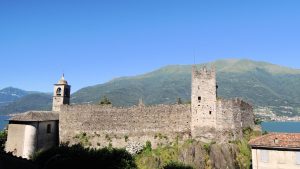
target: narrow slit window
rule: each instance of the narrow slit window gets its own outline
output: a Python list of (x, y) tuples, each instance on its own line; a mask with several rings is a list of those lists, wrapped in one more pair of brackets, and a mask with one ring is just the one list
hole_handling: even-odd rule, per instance
[(47, 133), (51, 133), (51, 124), (48, 124), (47, 127)]
[(209, 111), (209, 115), (213, 114), (212, 113), (212, 111)]

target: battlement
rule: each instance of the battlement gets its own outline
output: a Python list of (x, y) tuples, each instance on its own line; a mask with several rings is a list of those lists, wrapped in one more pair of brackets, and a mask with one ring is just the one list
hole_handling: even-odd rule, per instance
[(212, 66), (209, 68), (205, 67), (207, 66), (202, 67), (199, 69), (198, 70), (196, 66), (193, 66), (192, 69), (192, 77), (195, 78), (204, 79), (209, 78), (207, 79), (211, 78), (215, 78), (216, 76), (216, 71), (214, 66)]
[[(74, 137), (82, 132), (91, 134), (95, 141), (94, 145), (98, 141), (102, 143), (106, 142), (104, 136), (109, 135), (114, 136), (112, 143), (119, 146), (127, 144), (123, 137), (129, 137), (136, 141), (138, 140), (143, 143), (149, 140), (156, 142), (155, 135), (159, 133), (171, 138), (175, 138), (179, 135), (183, 135), (204, 141), (225, 141), (234, 138), (239, 138), (242, 134), (242, 127), (253, 126), (253, 110), (252, 106), (241, 99), (237, 98), (230, 100), (217, 99), (216, 71), (214, 66), (197, 68), (193, 66), (192, 74), (191, 97), (191, 105), (159, 105), (147, 106), (143, 105), (141, 100), (140, 105), (129, 107), (119, 107), (95, 105), (62, 105), (59, 118), (60, 141), (65, 142), (74, 141)], [(102, 138), (97, 138), (99, 134)]]
[(224, 106), (228, 108), (238, 107), (242, 109), (253, 109), (253, 107), (250, 103), (246, 102), (240, 98), (236, 98), (228, 100), (226, 99), (220, 99), (219, 98), (218, 103), (223, 105)]

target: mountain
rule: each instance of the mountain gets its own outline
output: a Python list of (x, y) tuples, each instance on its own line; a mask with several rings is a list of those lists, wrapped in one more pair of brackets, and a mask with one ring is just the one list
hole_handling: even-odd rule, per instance
[[(249, 102), (255, 105), (256, 108), (261, 107), (268, 108), (277, 114), (289, 116), (300, 115), (300, 70), (285, 67), (263, 62), (259, 62), (243, 59), (225, 59), (205, 64), (197, 65), (198, 67), (215, 65), (217, 70), (218, 96), (224, 98), (229, 98), (240, 97)], [(71, 102), (77, 104), (87, 103), (98, 104), (102, 97), (107, 96), (115, 106), (129, 106), (136, 105), (141, 97), (145, 104), (157, 104), (161, 103), (170, 104), (175, 103), (178, 97), (185, 102), (190, 102), (191, 84), (191, 65), (171, 65), (139, 76), (118, 78), (103, 84), (83, 88), (76, 92), (72, 95)], [(28, 95), (28, 97), (23, 97), (5, 107), (5, 111), (0, 106), (0, 112), (19, 112), (33, 109), (38, 110), (44, 109), (49, 110), (51, 106), (51, 96), (46, 94), (38, 94), (34, 95)]]
[(0, 110), (1, 114), (5, 114), (18, 113), (24, 112), (30, 110), (51, 110), (52, 102), (52, 96), (51, 94), (39, 93), (33, 93), (35, 94), (31, 94), (24, 96), (17, 100), (7, 105), (3, 106), (0, 107)]
[[(228, 59), (224, 60), (220, 60), (210, 63), (198, 65), (198, 67), (206, 65), (206, 66), (215, 65), (217, 70), (217, 75), (218, 91), (219, 97), (228, 98), (240, 97), (258, 107), (267, 107), (274, 111), (276, 114), (289, 116), (300, 115), (300, 87), (300, 70), (285, 67), (263, 62), (259, 62), (243, 59)], [(98, 103), (102, 96), (107, 96), (115, 106), (127, 106), (136, 105), (141, 97), (146, 104), (155, 104), (164, 103), (168, 104), (176, 102), (178, 97), (187, 102), (190, 101), (191, 71), (191, 65), (170, 65), (146, 74), (133, 77), (127, 77), (115, 79), (107, 83), (84, 88), (78, 91), (72, 95), (72, 103)]]
[(36, 92), (27, 91), (16, 88), (10, 87), (6, 87), (8, 88), (5, 88), (1, 90), (0, 91), (0, 107), (4, 106), (19, 99), (20, 98), (29, 94), (35, 93)]

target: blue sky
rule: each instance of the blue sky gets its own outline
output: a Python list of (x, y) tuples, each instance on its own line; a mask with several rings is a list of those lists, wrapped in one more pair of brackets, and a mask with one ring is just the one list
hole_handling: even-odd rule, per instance
[(48, 1), (34, 0), (0, 0), (0, 57), (1, 61), (0, 72), (0, 88), (12, 86), (28, 90), (44, 91), (48, 92), (52, 91), (52, 84), (57, 82), (63, 72), (73, 88), (73, 92), (83, 87), (103, 83), (120, 76), (130, 76), (145, 73), (169, 64), (193, 64), (195, 54), (197, 63), (207, 62), (222, 58), (245, 58), (278, 64), (295, 68), (299, 68), (300, 58), (300, 1), (266, 0), (251, 0), (246, 1), (236, 0), (195, 0), (100, 0), (95, 1), (91, 0), (54, 0)]

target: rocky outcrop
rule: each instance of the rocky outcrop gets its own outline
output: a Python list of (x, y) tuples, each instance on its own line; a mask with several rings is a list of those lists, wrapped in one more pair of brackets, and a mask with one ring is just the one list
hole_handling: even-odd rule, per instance
[(215, 144), (211, 146), (210, 153), (211, 167), (215, 169), (234, 169), (239, 168), (237, 164), (237, 161), (235, 160), (238, 152), (236, 145), (232, 144), (224, 144), (218, 145), (220, 144)]

